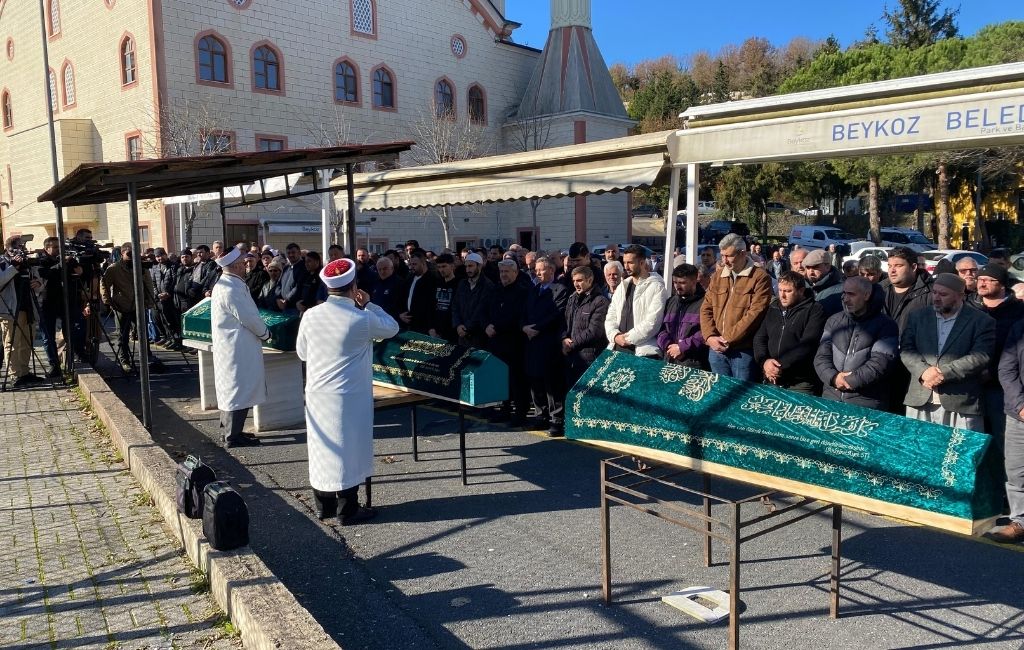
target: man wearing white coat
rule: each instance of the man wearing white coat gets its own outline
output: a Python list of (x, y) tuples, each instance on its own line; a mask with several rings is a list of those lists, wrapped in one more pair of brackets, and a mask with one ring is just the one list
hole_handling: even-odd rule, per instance
[(605, 319), (604, 325), (609, 349), (644, 357), (657, 358), (660, 354), (657, 339), (668, 294), (661, 276), (651, 271), (644, 248), (632, 244), (623, 254), (623, 261), (627, 277), (613, 295)]
[(328, 289), (328, 301), (306, 310), (300, 324), (296, 346), (297, 355), (306, 363), (305, 407), (310, 479), (318, 518), (323, 519), (338, 515), (342, 525), (351, 525), (373, 518), (376, 514), (375, 509), (358, 506), (358, 488), (373, 472), (373, 422), (372, 351), (374, 339), (387, 339), (398, 333), (400, 325), (383, 309), (370, 301), (370, 295), (356, 287), (356, 264), (348, 259), (339, 259), (331, 262), (321, 270), (320, 277)]
[(245, 260), (236, 247), (215, 260), (223, 272), (212, 290), (211, 307), (212, 350), (217, 401), (221, 414), (221, 427), (225, 429), (225, 447), (256, 446), (261, 443), (253, 436), (243, 435), (242, 430), (249, 408), (266, 401), (267, 394), (261, 343), (269, 338), (269, 332), (259, 313), (244, 280)]

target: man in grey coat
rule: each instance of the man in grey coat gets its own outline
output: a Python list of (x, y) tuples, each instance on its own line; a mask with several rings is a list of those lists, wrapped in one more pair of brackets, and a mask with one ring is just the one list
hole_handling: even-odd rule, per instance
[(896, 322), (883, 313), (884, 295), (881, 289), (862, 276), (844, 280), (842, 297), (843, 311), (828, 318), (814, 361), (814, 369), (823, 385), (822, 397), (875, 409), (884, 410), (888, 404), (891, 385), (891, 370), (895, 362), (899, 340)]
[(983, 431), (981, 399), (983, 376), (995, 347), (995, 320), (976, 309), (965, 306), (965, 282), (951, 272), (937, 275), (931, 288), (933, 309), (923, 308), (909, 315), (906, 326), (901, 336), (901, 359), (912, 377), (904, 402), (908, 417), (959, 428)]

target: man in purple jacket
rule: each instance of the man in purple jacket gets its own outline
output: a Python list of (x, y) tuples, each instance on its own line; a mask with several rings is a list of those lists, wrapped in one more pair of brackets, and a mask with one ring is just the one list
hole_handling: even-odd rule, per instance
[(700, 320), (700, 310), (706, 293), (699, 281), (700, 272), (694, 265), (684, 263), (675, 267), (672, 274), (673, 294), (666, 303), (662, 326), (657, 337), (658, 346), (665, 360), (669, 362), (708, 370), (708, 348), (701, 333)]

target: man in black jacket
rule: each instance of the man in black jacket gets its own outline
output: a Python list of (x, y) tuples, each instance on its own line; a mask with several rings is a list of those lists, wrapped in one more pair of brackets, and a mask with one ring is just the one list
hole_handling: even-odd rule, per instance
[(566, 357), (565, 371), (567, 388), (573, 386), (607, 345), (604, 327), (609, 301), (595, 286), (593, 269), (588, 265), (574, 267), (571, 276), (575, 291), (568, 299), (565, 312), (565, 326), (561, 335), (562, 354)]
[[(970, 298), (966, 299), (964, 305), (973, 305), (996, 320), (996, 332), (995, 349), (987, 371), (983, 376), (983, 390), (985, 431), (992, 435), (997, 446), (1002, 450), (1006, 420), (1003, 413), (1003, 390), (997, 377), (997, 368), (1010, 330), (1015, 324), (1024, 320), (1024, 303), (1018, 300), (1009, 289), (1010, 280), (1008, 274), (1000, 265), (988, 264), (976, 272), (975, 295), (975, 302), (969, 302)], [(966, 285), (970, 286), (964, 274), (960, 274)]]
[(454, 256), (449, 253), (444, 253), (436, 257), (435, 264), (437, 271), (434, 302), (435, 308), (428, 334), (433, 337), (444, 339), (454, 343), (458, 340), (452, 321), (451, 305), (460, 280), (455, 273), (455, 265)]
[(302, 299), (302, 290), (307, 272), (306, 266), (301, 254), (301, 250), (297, 243), (289, 243), (286, 248), (286, 257), (289, 265), (283, 272), (280, 284), (281, 298), (277, 300), (280, 311), (290, 313), (297, 313), (297, 302)]
[(807, 254), (802, 262), (803, 274), (812, 293), (814, 300), (821, 304), (826, 318), (842, 310), (843, 281), (845, 277), (840, 269), (835, 267), (829, 254), (822, 250), (812, 250)]
[(174, 272), (172, 297), (173, 302), (179, 313), (183, 313), (192, 307), (196, 302), (190, 292), (191, 282), (195, 264), (191, 249), (185, 248), (180, 252), (178, 265)]
[(563, 326), (565, 306), (569, 297), (564, 285), (555, 282), (555, 265), (549, 258), (540, 258), (535, 263), (536, 284), (528, 293), (525, 310), (521, 322), (521, 329), (527, 337), (525, 361), (527, 375), (530, 381), (535, 405), (539, 412), (539, 417), (549, 425), (548, 435), (554, 437), (564, 436), (564, 397), (565, 393), (562, 356), (559, 352), (559, 334)]
[(467, 255), (465, 262), (466, 270), (466, 278), (460, 282), (455, 292), (452, 305), (452, 323), (455, 328), (459, 343), (466, 346), (484, 348), (487, 342), (485, 330), (490, 300), (495, 288), (492, 282), (482, 274), (484, 264), (483, 259), (479, 254), (474, 252)]
[[(910, 314), (922, 308), (931, 308), (931, 289), (928, 276), (918, 263), (918, 254), (907, 247), (898, 247), (888, 252), (888, 264), (887, 278), (879, 284), (884, 293), (883, 311), (896, 322), (901, 336), (905, 329)], [(906, 412), (902, 400), (910, 384), (910, 374), (897, 354), (890, 383), (891, 397), (888, 411), (902, 415)]]
[(786, 271), (778, 277), (777, 300), (771, 304), (764, 319), (755, 335), (753, 345), (755, 361), (762, 367), (765, 379), (769, 383), (797, 392), (812, 395), (819, 394), (820, 384), (814, 368), (814, 358), (820, 343), (826, 320), (826, 316), (821, 304), (805, 291), (804, 278), (796, 272)]
[(1007, 476), (1006, 494), (1009, 505), (1009, 524), (988, 533), (988, 537), (1000, 543), (1024, 543), (1024, 320), (1015, 324), (1008, 334), (998, 369), (999, 381), (1004, 390), (1005, 435), (1004, 450), (1005, 471)]
[(822, 398), (835, 400), (881, 410), (889, 405), (893, 386), (889, 375), (898, 354), (899, 336), (897, 323), (883, 313), (884, 298), (882, 290), (862, 276), (845, 280), (843, 290), (843, 311), (832, 316), (827, 320), (814, 362), (816, 372), (823, 385)]
[(181, 315), (175, 305), (173, 297), (176, 275), (176, 265), (172, 265), (164, 248), (155, 248), (155, 264), (148, 270), (153, 280), (156, 308), (152, 311), (158, 333), (163, 334), (155, 345), (177, 350), (181, 342)]
[(517, 263), (513, 260), (502, 260), (497, 263), (500, 285), (496, 289), (489, 304), (488, 321), (485, 332), (489, 340), (487, 348), (508, 366), (509, 398), (504, 404), (493, 421), (502, 422), (511, 419), (511, 427), (523, 426), (530, 403), (530, 388), (525, 372), (524, 358), (525, 338), (520, 325), (528, 294), (533, 285), (525, 275), (519, 272)]
[(416, 247), (409, 254), (408, 266), (410, 273), (405, 283), (401, 288), (397, 297), (398, 322), (403, 330), (408, 330), (424, 334), (428, 334), (432, 326), (436, 308), (436, 284), (434, 274), (429, 271), (425, 250)]

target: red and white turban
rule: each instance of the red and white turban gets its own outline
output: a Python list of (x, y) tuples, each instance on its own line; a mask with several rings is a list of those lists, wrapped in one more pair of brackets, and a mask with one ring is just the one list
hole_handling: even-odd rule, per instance
[(352, 283), (356, 278), (356, 265), (352, 260), (345, 258), (330, 261), (320, 272), (320, 278), (329, 289), (340, 289)]

